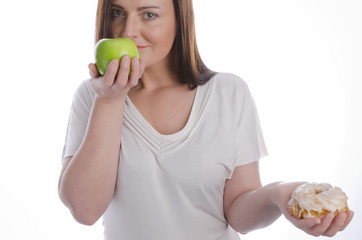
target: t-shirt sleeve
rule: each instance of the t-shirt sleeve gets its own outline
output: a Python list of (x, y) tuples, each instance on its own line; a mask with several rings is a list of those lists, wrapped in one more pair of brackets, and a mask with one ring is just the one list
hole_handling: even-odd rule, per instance
[(62, 161), (67, 157), (74, 155), (78, 149), (82, 141), (86, 131), (88, 120), (92, 106), (94, 97), (94, 93), (90, 85), (90, 81), (85, 79), (80, 85), (73, 96), (73, 100), (70, 112), (66, 134), (65, 144), (64, 145), (62, 157)]
[(267, 150), (262, 132), (259, 118), (255, 104), (254, 100), (250, 92), (248, 87), (244, 81), (240, 79), (240, 86), (236, 104), (237, 120), (236, 124), (237, 128), (236, 145), (235, 155), (234, 162), (234, 169), (238, 166), (243, 165), (260, 160), (262, 158), (268, 155)]

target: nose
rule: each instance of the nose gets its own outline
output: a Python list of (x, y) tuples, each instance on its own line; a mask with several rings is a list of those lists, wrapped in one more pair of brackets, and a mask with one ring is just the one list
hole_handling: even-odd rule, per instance
[(137, 16), (135, 16), (129, 15), (126, 20), (126, 22), (122, 33), (123, 37), (127, 37), (133, 39), (137, 38), (139, 35), (139, 21)]

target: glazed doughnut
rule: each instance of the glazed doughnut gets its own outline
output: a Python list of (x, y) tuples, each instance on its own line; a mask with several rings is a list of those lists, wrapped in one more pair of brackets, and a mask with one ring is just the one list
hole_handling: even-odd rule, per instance
[(347, 198), (346, 194), (338, 187), (333, 187), (327, 183), (306, 183), (296, 188), (292, 195), (292, 196), (288, 203), (288, 208), (289, 212), (297, 218), (307, 218), (316, 217), (320, 218), (326, 214), (331, 212), (336, 215), (340, 212), (344, 212), (348, 211)]

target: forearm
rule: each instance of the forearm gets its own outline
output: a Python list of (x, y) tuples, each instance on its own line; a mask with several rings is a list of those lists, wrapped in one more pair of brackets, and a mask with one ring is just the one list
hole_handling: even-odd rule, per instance
[(86, 164), (94, 162), (98, 165), (106, 168), (109, 163), (113, 168), (115, 161), (117, 164), (120, 151), (123, 117), (125, 101), (124, 100), (114, 103), (106, 103), (98, 102), (95, 100), (93, 105), (84, 139), (79, 149), (74, 157), (82, 158), (86, 159)]
[(271, 224), (280, 217), (281, 213), (277, 205), (274, 200), (277, 189), (278, 183), (273, 183), (260, 188), (256, 190), (251, 191), (244, 193), (237, 197), (230, 207), (227, 213), (227, 220), (231, 227), (237, 231), (241, 233), (246, 233), (256, 229), (262, 228), (267, 226)]
[(121, 137), (121, 132), (123, 120), (123, 114), (124, 102), (108, 104), (95, 101), (90, 116), (89, 121), (84, 139), (78, 150), (64, 170), (60, 180), (59, 190), (61, 199), (69, 208), (76, 219), (85, 224), (92, 223), (101, 216), (106, 209), (113, 196), (116, 182), (119, 155), (120, 151)]

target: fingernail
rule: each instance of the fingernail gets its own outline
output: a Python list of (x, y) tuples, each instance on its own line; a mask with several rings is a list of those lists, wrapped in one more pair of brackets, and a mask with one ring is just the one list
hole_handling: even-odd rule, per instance
[(112, 60), (111, 60), (110, 64), (113, 64), (114, 66), (118, 66), (118, 59), (114, 59)]
[(129, 55), (125, 55), (121, 58), (125, 60), (123, 61), (130, 61), (130, 56)]
[(132, 60), (133, 64), (138, 64), (139, 62), (137, 57), (133, 57)]

